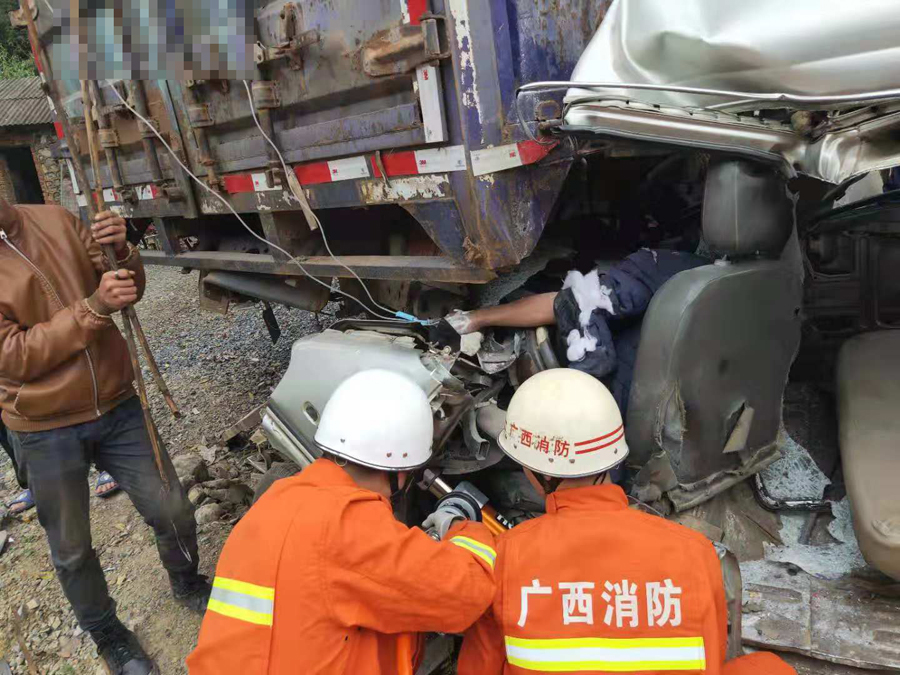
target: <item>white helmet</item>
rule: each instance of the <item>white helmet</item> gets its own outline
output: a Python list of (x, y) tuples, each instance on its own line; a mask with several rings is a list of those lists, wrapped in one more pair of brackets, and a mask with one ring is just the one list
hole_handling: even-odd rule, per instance
[(315, 437), (316, 443), (328, 453), (371, 468), (393, 471), (412, 469), (422, 466), (430, 459), (433, 436), (433, 422), (432, 411), (425, 393), (418, 385), (406, 376), (384, 369), (371, 369), (359, 372), (345, 379), (336, 389), (324, 407)]
[(621, 413), (614, 399), (605, 386), (591, 375), (573, 369), (559, 368), (541, 372), (528, 379), (515, 393), (508, 408), (505, 427), (499, 438), (499, 443), (504, 452), (521, 465), (546, 476), (565, 478), (583, 477), (607, 471), (623, 461), (629, 453)]

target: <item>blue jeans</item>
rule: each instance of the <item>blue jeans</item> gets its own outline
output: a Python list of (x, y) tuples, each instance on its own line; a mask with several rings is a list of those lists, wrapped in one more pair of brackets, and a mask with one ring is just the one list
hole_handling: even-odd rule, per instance
[(115, 604), (110, 596), (98, 557), (92, 546), (89, 515), (90, 490), (87, 479), (90, 465), (109, 472), (128, 495), (137, 510), (155, 532), (158, 551), (164, 567), (173, 574), (189, 574), (197, 571), (198, 553), (193, 507), (187, 499), (168, 458), (163, 458), (171, 489), (166, 500), (138, 398), (132, 397), (95, 421), (42, 432), (8, 432), (17, 461), (32, 490), (39, 521), (47, 534), (51, 556), (59, 581), (81, 627), (88, 632), (100, 628), (115, 616)]

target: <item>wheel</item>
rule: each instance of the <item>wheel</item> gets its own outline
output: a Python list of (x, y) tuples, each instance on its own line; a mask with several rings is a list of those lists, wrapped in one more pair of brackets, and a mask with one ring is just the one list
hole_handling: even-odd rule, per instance
[(293, 463), (285, 462), (275, 462), (262, 477), (259, 482), (254, 493), (253, 502), (254, 505), (259, 499), (272, 485), (277, 480), (290, 477), (294, 475), (300, 471), (299, 467)]

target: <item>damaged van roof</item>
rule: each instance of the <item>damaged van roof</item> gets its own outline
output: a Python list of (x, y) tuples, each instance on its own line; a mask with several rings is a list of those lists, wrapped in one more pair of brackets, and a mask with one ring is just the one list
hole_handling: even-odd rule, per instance
[(896, 36), (900, 30), (900, 14), (893, 0), (875, 0), (862, 7), (857, 3), (830, 3), (824, 12), (819, 0), (762, 0), (752, 3), (723, 3), (719, 0), (684, 0), (675, 4), (667, 0), (616, 0), (582, 56), (569, 83), (532, 83), (521, 90), (568, 87), (564, 130), (734, 152), (782, 163), (789, 170), (836, 183), (865, 172), (900, 164), (900, 87), (894, 66), (900, 54)]

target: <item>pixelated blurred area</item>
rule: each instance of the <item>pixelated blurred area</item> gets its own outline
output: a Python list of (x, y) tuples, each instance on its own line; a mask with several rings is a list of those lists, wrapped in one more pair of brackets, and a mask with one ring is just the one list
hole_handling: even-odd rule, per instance
[(256, 39), (254, 25), (254, 8), (252, 0), (112, 0), (68, 2), (64, 0), (30, 0), (37, 5), (37, 11), (45, 15), (39, 23), (42, 27), (50, 25), (61, 38), (53, 41), (51, 60), (62, 79), (129, 79), (133, 80), (162, 79), (188, 80), (205, 79), (242, 79), (255, 77), (253, 50)]

